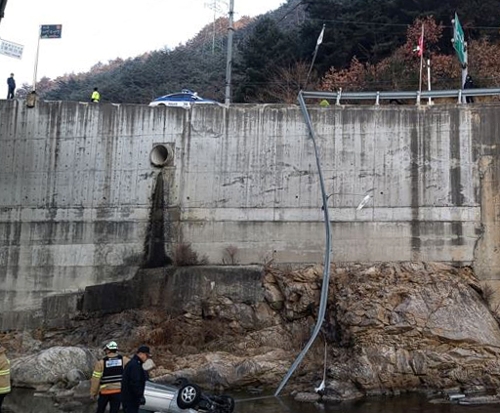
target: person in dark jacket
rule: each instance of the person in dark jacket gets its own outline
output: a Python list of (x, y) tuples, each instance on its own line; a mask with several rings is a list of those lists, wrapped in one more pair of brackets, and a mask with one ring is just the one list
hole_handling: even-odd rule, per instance
[(138, 348), (136, 353), (124, 368), (122, 379), (121, 387), (122, 405), (125, 413), (138, 413), (140, 405), (144, 404), (145, 401), (144, 396), (145, 385), (147, 378), (146, 372), (141, 365), (150, 357), (150, 350), (148, 346), (143, 345)]
[(16, 88), (16, 84), (14, 79), (14, 75), (12, 72), (10, 76), (7, 80), (8, 88), (8, 94), (7, 99), (14, 99), (14, 93)]
[[(466, 79), (463, 88), (466, 89), (471, 89), (475, 87), (474, 82), (471, 76), (467, 74)], [(466, 103), (474, 103), (474, 99), (472, 96), (468, 96), (467, 98), (466, 96)]]

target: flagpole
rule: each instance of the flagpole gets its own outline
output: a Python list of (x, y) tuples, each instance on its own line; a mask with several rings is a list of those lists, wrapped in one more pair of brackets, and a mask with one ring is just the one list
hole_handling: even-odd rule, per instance
[(36, 54), (34, 70), (33, 82), (32, 89), (34, 91), (36, 91), (36, 84), (37, 74), (37, 70), (39, 55), (40, 40), (41, 34), (41, 26), (39, 26), (38, 37), (37, 49)]
[(420, 65), (419, 84), (419, 91), (421, 94), (422, 88), (422, 81), (423, 61), (423, 54), (424, 32), (424, 24), (422, 24), (422, 31), (420, 41), (419, 40), (420, 51), (419, 51), (421, 59), (420, 60)]
[(319, 46), (322, 42), (324, 34), (325, 26), (325, 24), (323, 24), (322, 30), (318, 38), (313, 57), (308, 73), (306, 79), (303, 89), (306, 90), (307, 88), (308, 83), (310, 75), (312, 71), (316, 58), (319, 47)]
[[(427, 71), (428, 87), (428, 91), (431, 91), (431, 62), (429, 57), (427, 60)], [(428, 104), (431, 105), (433, 104), (432, 99), (429, 95), (428, 102)]]

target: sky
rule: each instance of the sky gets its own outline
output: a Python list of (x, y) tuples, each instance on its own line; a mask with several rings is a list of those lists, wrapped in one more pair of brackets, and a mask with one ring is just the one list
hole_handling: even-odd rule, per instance
[[(0, 54), (0, 79), (9, 77), (10, 73), (14, 73), (18, 88), (24, 83), (33, 84), (39, 29), (40, 25), (62, 24), (62, 39), (40, 39), (37, 72), (37, 80), (44, 76), (54, 79), (64, 74), (85, 72), (98, 62), (106, 63), (110, 60), (137, 56), (145, 52), (162, 49), (166, 47), (171, 48), (184, 43), (194, 36), (207, 24), (213, 22), (215, 16), (227, 15), (229, 0), (16, 0), (8, 0), (4, 17), (0, 23), (0, 39), (19, 44), (24, 46), (22, 60)], [(234, 0), (235, 21), (245, 15), (254, 16), (276, 9), (287, 0)]]

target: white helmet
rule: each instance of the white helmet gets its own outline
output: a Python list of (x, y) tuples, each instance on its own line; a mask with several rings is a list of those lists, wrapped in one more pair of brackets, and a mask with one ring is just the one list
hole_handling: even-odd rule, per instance
[(116, 342), (114, 341), (112, 341), (107, 344), (106, 343), (105, 349), (117, 351), (115, 350), (118, 350), (118, 346)]

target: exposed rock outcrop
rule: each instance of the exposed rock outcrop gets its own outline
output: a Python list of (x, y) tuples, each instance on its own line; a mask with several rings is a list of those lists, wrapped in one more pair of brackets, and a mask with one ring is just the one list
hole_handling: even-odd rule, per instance
[[(345, 399), (347, 391), (360, 390), (365, 394), (376, 394), (421, 389), (444, 389), (458, 386), (464, 389), (473, 389), (479, 387), (498, 389), (500, 382), (500, 331), (498, 323), (483, 299), (480, 286), (469, 268), (457, 269), (438, 264), (406, 264), (400, 265), (355, 266), (337, 269), (334, 274), (330, 297), (330, 320), (337, 334), (337, 346), (333, 346), (328, 364), (328, 380), (325, 394)], [(345, 389), (347, 383), (351, 384), (350, 388)]]
[[(316, 399), (310, 395), (323, 379), (324, 345), (326, 340), (326, 384), (321, 393), (324, 400), (352, 399), (368, 395), (391, 394), (414, 390), (437, 391), (451, 389), (476, 393), (482, 390), (497, 390), (500, 386), (500, 330), (495, 315), (488, 307), (477, 279), (470, 268), (457, 268), (439, 264), (404, 264), (350, 265), (332, 267), (327, 314), (321, 335), (291, 379), (285, 390), (301, 390), (300, 399)], [(107, 339), (117, 340), (125, 353), (132, 353), (138, 344), (147, 343), (152, 347), (157, 368), (150, 373), (155, 380), (172, 382), (176, 377), (187, 377), (207, 389), (230, 389), (250, 387), (275, 389), (308, 339), (316, 321), (323, 273), (321, 265), (298, 269), (267, 268), (262, 274), (262, 290), (254, 301), (249, 300), (249, 295), (234, 296), (229, 288), (221, 288), (221, 294), (210, 288), (177, 303), (175, 317), (159, 307), (107, 315), (101, 318), (83, 317), (74, 321), (71, 330), (44, 332), (40, 338), (45, 348), (53, 343), (100, 348)], [(37, 386), (44, 382), (53, 383), (58, 380), (75, 381), (78, 374), (67, 374), (72, 368), (86, 373), (92, 370), (93, 359), (90, 352), (79, 349), (79, 365), (72, 356), (63, 367), (54, 368), (65, 359), (59, 348), (49, 362), (33, 356), (13, 362), (13, 376), (18, 375), (17, 384)], [(40, 372), (25, 373), (17, 367), (25, 360), (38, 364), (51, 365), (52, 375), (43, 378)], [(37, 348), (29, 338), (24, 337), (32, 348)], [(198, 273), (197, 280), (204, 280)]]

